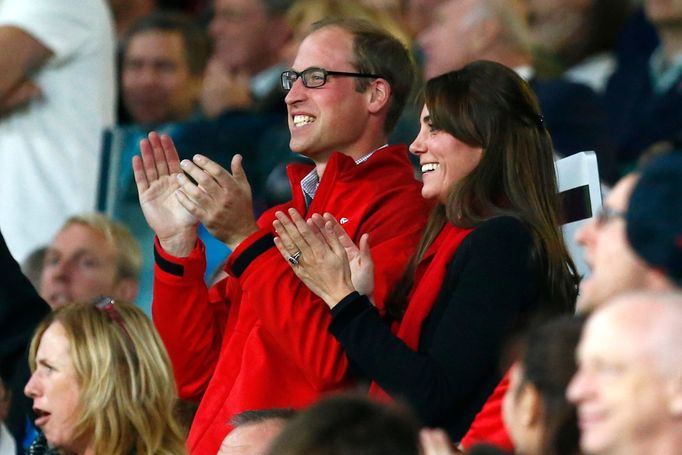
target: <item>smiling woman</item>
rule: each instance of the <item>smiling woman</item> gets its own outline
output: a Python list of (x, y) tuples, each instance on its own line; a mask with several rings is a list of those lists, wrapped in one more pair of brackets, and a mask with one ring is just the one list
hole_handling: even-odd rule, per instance
[(34, 424), (43, 432), (29, 453), (37, 455), (50, 452), (46, 444), (63, 452), (79, 455), (105, 454), (120, 455), (185, 454), (184, 439), (174, 415), (175, 387), (167, 354), (151, 323), (141, 311), (130, 304), (105, 300), (97, 304), (81, 303), (69, 304), (50, 313), (37, 329), (31, 344), (29, 358), (32, 375), (25, 388), (26, 395), (33, 399), (33, 408), (37, 417)]

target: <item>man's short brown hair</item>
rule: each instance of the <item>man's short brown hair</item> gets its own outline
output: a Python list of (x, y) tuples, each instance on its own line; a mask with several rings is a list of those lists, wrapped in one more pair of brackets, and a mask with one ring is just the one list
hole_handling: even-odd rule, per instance
[[(416, 77), (416, 72), (414, 62), (408, 49), (397, 39), (384, 30), (367, 21), (358, 19), (331, 19), (320, 21), (312, 25), (311, 33), (326, 27), (337, 27), (351, 34), (353, 38), (352, 63), (359, 73), (377, 74), (389, 82), (391, 89), (391, 97), (384, 127), (385, 133), (390, 133), (395, 126), (411, 94)], [(357, 91), (362, 92), (366, 90), (371, 81), (365, 78), (357, 78), (355, 82)]]

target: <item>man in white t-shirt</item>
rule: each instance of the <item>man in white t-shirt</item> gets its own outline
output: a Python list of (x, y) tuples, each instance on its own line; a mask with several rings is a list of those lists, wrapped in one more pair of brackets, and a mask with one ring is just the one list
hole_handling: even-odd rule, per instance
[(34, 248), (48, 242), (71, 214), (92, 211), (95, 207), (100, 150), (103, 130), (113, 124), (115, 105), (115, 43), (113, 22), (106, 0), (55, 1), (51, 0), (0, 0), (0, 171), (0, 225), (12, 254), (21, 262)]

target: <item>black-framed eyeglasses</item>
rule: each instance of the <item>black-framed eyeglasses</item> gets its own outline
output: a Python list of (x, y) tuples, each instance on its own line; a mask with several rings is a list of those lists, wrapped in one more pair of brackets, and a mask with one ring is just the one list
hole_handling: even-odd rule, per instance
[(619, 218), (625, 218), (627, 212), (617, 210), (607, 206), (602, 206), (602, 208), (596, 213), (595, 218), (595, 222), (598, 227), (601, 227), (613, 220)]
[(106, 314), (113, 321), (120, 326), (127, 338), (132, 344), (132, 339), (126, 327), (123, 319), (121, 315), (116, 308), (114, 299), (106, 296), (102, 296), (95, 299), (93, 303), (95, 307)]
[(326, 84), (328, 76), (360, 77), (365, 78), (380, 78), (380, 75), (365, 73), (360, 73), (333, 71), (329, 71), (323, 68), (311, 67), (299, 72), (292, 70), (284, 71), (281, 75), (281, 84), (284, 91), (290, 91), (297, 79), (301, 78), (303, 85), (308, 88), (319, 88)]

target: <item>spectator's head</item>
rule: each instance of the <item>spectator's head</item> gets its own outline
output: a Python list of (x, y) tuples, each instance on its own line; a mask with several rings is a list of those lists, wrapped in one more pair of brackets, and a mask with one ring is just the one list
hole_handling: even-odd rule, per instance
[(365, 398), (350, 396), (338, 396), (325, 399), (315, 404), (292, 419), (275, 441), (268, 453), (274, 455), (415, 455), (419, 453), (418, 427), (415, 421), (401, 410), (372, 402)]
[(612, 50), (632, 9), (631, 2), (620, 0), (528, 0), (530, 29), (532, 34), (534, 45), (555, 57), (559, 58), (564, 65), (569, 66), (574, 65), (591, 55)]
[(223, 441), (217, 455), (266, 455), (273, 441), (280, 433), (289, 420), (297, 413), (293, 409), (273, 409), (246, 411), (231, 417), (230, 423), (233, 428)]
[(627, 210), (630, 195), (639, 177), (635, 172), (626, 176), (616, 183), (603, 202), (602, 211), (576, 233), (576, 240), (585, 248), (585, 259), (591, 270), (590, 275), (582, 280), (578, 302), (578, 310), (582, 312), (590, 311), (612, 297), (622, 292), (646, 287), (646, 265), (632, 249), (627, 240), (624, 216)]
[(515, 5), (515, 0), (446, 0), (438, 6), (429, 25), (421, 32), (417, 39), (425, 54), (424, 70), (426, 78), (432, 78), (446, 72), (458, 69), (473, 61), (482, 59), (498, 61), (508, 66), (514, 66), (530, 63), (530, 36), (526, 22)]
[(649, 19), (657, 28), (666, 27), (674, 27), (679, 28), (682, 23), (682, 0), (644, 0), (644, 6), (646, 14)]
[(291, 37), (291, 30), (285, 18), (285, 14), (293, 0), (214, 0), (214, 14), (209, 27), (209, 31), (213, 44), (214, 56), (223, 66), (227, 70), (244, 72), (250, 75), (254, 75), (278, 63), (280, 59), (280, 50)]
[(575, 351), (582, 327), (582, 320), (567, 316), (547, 323), (531, 331), (525, 338), (523, 342), (521, 359), (512, 366), (510, 374), (510, 385), (503, 402), (503, 414), (505, 425), (518, 452), (526, 455), (577, 454), (579, 436), (574, 408), (566, 399), (566, 389), (576, 369), (575, 360)]
[(642, 175), (630, 174), (620, 180), (605, 199), (601, 213), (579, 231), (576, 238), (586, 251), (586, 260), (592, 271), (591, 275), (582, 282), (578, 307), (579, 311), (589, 311), (622, 292), (643, 289), (659, 290), (679, 287), (682, 275), (682, 196), (679, 192), (682, 175), (682, 157), (673, 153), (656, 159), (644, 169)]
[(433, 18), (435, 10), (439, 4), (443, 3), (444, 0), (411, 0), (405, 5), (405, 9), (404, 19), (411, 32), (415, 35), (419, 35), (425, 28), (429, 26)]
[(648, 293), (622, 295), (598, 308), (588, 320), (577, 350), (578, 371), (569, 385), (568, 398), (577, 405), (581, 447), (584, 453), (595, 455), (621, 455), (678, 454), (682, 443), (682, 336), (682, 296), (678, 293)]
[[(300, 45), (293, 67), (293, 71), (283, 74), (283, 81), (291, 85), (285, 100), (288, 110), (291, 135), (290, 146), (292, 150), (320, 162), (325, 162), (334, 150), (357, 159), (387, 142), (388, 133), (393, 129), (409, 97), (415, 76), (414, 66), (407, 49), (398, 40), (371, 24), (362, 20), (346, 19), (318, 23)], [(366, 76), (327, 75), (320, 71), (311, 71), (298, 78), (299, 73), (316, 68), (337, 72), (360, 73)]]
[(134, 305), (118, 301), (114, 303), (107, 299), (97, 303), (76, 303), (63, 306), (50, 313), (37, 328), (30, 345), (29, 360), (32, 375), (25, 387), (25, 394), (33, 400), (33, 408), (37, 413), (36, 425), (41, 429), (50, 445), (67, 453), (90, 453), (120, 455), (135, 453), (184, 453), (184, 439), (174, 417), (176, 390), (170, 362), (164, 347), (150, 320)]
[(48, 247), (45, 257), (39, 292), (53, 309), (75, 301), (90, 301), (100, 296), (108, 296), (129, 301), (133, 300), (138, 291), (138, 278), (141, 267), (141, 251), (138, 243), (125, 226), (101, 214), (70, 217)]
[(136, 21), (126, 35), (122, 44), (122, 64), (121, 79), (123, 104), (135, 123), (146, 125), (154, 125), (169, 122), (183, 121), (189, 119), (197, 107), (201, 91), (203, 76), (209, 52), (209, 41), (205, 31), (190, 18), (177, 13), (158, 12)]

